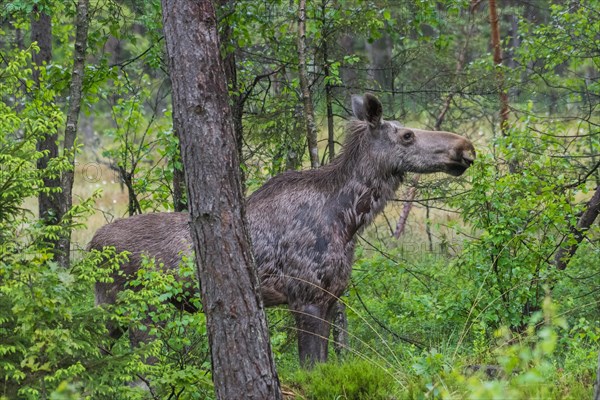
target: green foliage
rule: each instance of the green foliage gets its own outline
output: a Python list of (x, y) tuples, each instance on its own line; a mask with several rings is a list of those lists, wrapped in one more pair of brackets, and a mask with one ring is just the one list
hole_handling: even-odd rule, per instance
[(381, 369), (368, 361), (357, 359), (338, 364), (333, 363), (318, 365), (311, 371), (297, 371), (290, 379), (290, 384), (308, 399), (330, 400), (345, 399), (350, 400), (393, 399), (395, 390), (395, 378), (391, 372)]
[[(540, 94), (550, 94), (553, 103), (550, 104), (550, 112), (560, 106), (565, 111), (570, 111), (576, 114), (588, 107), (595, 108), (598, 104), (598, 98), (587, 94), (597, 93), (600, 88), (600, 81), (589, 73), (597, 67), (598, 57), (597, 50), (599, 43), (598, 34), (600, 18), (593, 10), (598, 8), (598, 0), (584, 0), (577, 8), (561, 4), (550, 5), (551, 14), (547, 24), (538, 24), (523, 20), (519, 28), (523, 31), (524, 42), (522, 47), (517, 50), (522, 65), (534, 65), (528, 73), (531, 77), (531, 98)], [(565, 106), (573, 103), (582, 105), (574, 109)]]
[[(32, 52), (38, 50), (33, 44), (30, 49), (10, 51), (3, 59), (5, 64), (0, 76), (0, 220), (3, 224), (12, 221), (25, 211), (21, 206), (24, 198), (35, 195), (40, 190), (49, 190), (42, 187), (42, 177), (55, 177), (66, 167), (64, 158), (53, 159), (45, 171), (39, 171), (35, 169), (36, 161), (44, 155), (36, 150), (36, 143), (44, 134), (56, 132), (63, 123), (64, 117), (56, 105), (51, 102), (55, 92), (43, 84), (46, 78), (45, 74), (41, 74), (42, 89), (33, 91), (32, 71), (29, 66)], [(10, 235), (9, 225), (0, 226), (1, 235)]]
[(185, 257), (178, 271), (167, 271), (160, 265), (156, 267), (153, 260), (146, 259), (134, 279), (128, 283), (128, 288), (120, 293), (118, 302), (113, 306), (102, 306), (113, 326), (119, 326), (130, 330), (129, 334), (143, 339), (137, 348), (131, 348), (126, 334), (123, 338), (113, 343), (106, 343), (110, 354), (101, 361), (106, 365), (101, 384), (97, 383), (92, 386), (97, 393), (105, 395), (113, 394), (125, 398), (145, 398), (145, 391), (128, 385), (133, 381), (146, 387), (158, 398), (176, 396), (181, 399), (211, 399), (213, 390), (210, 372), (209, 356), (204, 314), (200, 313), (190, 313), (175, 309), (171, 302), (182, 303), (190, 298), (193, 306), (201, 309), (195, 277), (195, 265)]
[[(50, 261), (50, 250), (41, 243), (34, 244), (21, 248), (19, 254), (10, 254), (3, 250), (0, 283), (0, 299), (2, 303), (0, 352), (4, 355), (0, 364), (5, 378), (2, 394), (11, 398), (15, 396), (26, 398), (45, 398), (55, 391), (60, 391), (62, 386), (74, 382), (93, 382), (93, 361), (99, 357), (98, 344), (102, 342), (101, 334), (104, 318), (100, 309), (94, 308), (89, 294), (94, 280), (106, 279), (110, 268), (99, 268), (100, 255), (96, 254), (74, 265), (67, 270)], [(33, 238), (43, 236), (42, 227), (28, 230), (27, 235)], [(112, 268), (120, 259), (112, 257)]]
[(498, 342), (494, 354), (499, 369), (494, 371), (496, 379), (490, 379), (481, 373), (468, 378), (455, 372), (453, 377), (459, 385), (466, 389), (465, 397), (472, 398), (513, 398), (517, 399), (569, 397), (570, 393), (566, 392), (557, 382), (561, 375), (556, 365), (557, 345), (560, 334), (566, 330), (566, 319), (556, 316), (556, 307), (547, 297), (543, 303), (543, 311), (537, 313), (529, 320), (526, 334), (517, 338), (507, 329), (500, 329), (496, 334)]
[[(131, 289), (122, 293), (123, 301), (115, 307), (102, 308), (93, 306), (93, 287), (95, 282), (112, 282), (111, 275), (125, 259), (126, 255), (114, 253), (114, 249), (88, 253), (65, 269), (52, 261), (52, 250), (47, 240), (55, 238), (67, 229), (76, 229), (93, 211), (93, 204), (97, 196), (79, 202), (68, 213), (66, 220), (74, 222), (65, 225), (47, 226), (38, 222), (24, 204), (27, 199), (47, 190), (43, 185), (42, 178), (57, 176), (71, 167), (62, 157), (51, 160), (49, 168), (37, 170), (36, 162), (42, 155), (36, 151), (36, 141), (44, 134), (58, 130), (64, 121), (61, 112), (52, 100), (56, 94), (46, 82), (49, 77), (42, 71), (40, 88), (35, 90), (31, 76), (31, 49), (16, 50), (3, 55), (4, 68), (0, 85), (0, 207), (0, 370), (3, 378), (0, 387), (0, 399), (25, 398), (145, 398), (148, 392), (128, 385), (139, 379), (150, 380), (151, 389), (160, 396), (176, 395), (180, 398), (199, 399), (209, 398), (212, 392), (203, 314), (189, 314), (175, 311), (166, 301), (172, 298), (179, 301), (195, 292), (194, 268), (187, 259), (179, 271), (161, 273), (148, 262)], [(110, 342), (105, 326), (116, 323), (134, 329), (151, 329), (152, 341), (132, 350), (125, 337), (115, 344)], [(142, 324), (150, 315), (152, 322), (148, 328)], [(153, 365), (146, 364), (149, 356), (157, 360)], [(110, 349), (108, 356), (100, 350)]]
[[(178, 155), (178, 143), (169, 126), (170, 121), (161, 115), (166, 111), (160, 109), (166, 95), (162, 85), (156, 86), (152, 79), (146, 74), (131, 76), (124, 72), (124, 79), (113, 80), (112, 91), (104, 93), (108, 102), (114, 101), (111, 112), (115, 128), (107, 129), (106, 136), (114, 144), (108, 145), (103, 155), (109, 159), (126, 185), (130, 196), (129, 214), (142, 211), (172, 208), (171, 195), (173, 171), (175, 167), (181, 168), (181, 162)], [(134, 86), (130, 81), (134, 77), (137, 81)], [(165, 114), (170, 117), (170, 112)]]
[[(161, 272), (148, 263), (148, 269), (141, 270), (132, 287), (122, 293), (121, 301), (113, 308), (95, 308), (91, 297), (94, 282), (111, 282), (110, 274), (124, 259), (124, 255), (116, 255), (109, 248), (102, 252), (95, 252), (66, 270), (49, 261), (49, 251), (36, 245), (22, 250), (19, 256), (8, 257), (4, 252), (0, 280), (0, 300), (2, 307), (0, 318), (0, 351), (2, 358), (0, 365), (4, 378), (2, 394), (8, 398), (53, 398), (64, 393), (95, 398), (145, 398), (146, 391), (128, 385), (139, 380), (148, 381), (152, 392), (161, 397), (176, 393), (181, 399), (206, 399), (212, 392), (203, 314), (177, 312), (165, 300), (189, 294), (194, 274), (191, 265), (183, 266), (177, 274), (189, 280), (187, 284), (178, 283), (172, 273)], [(131, 350), (126, 336), (115, 344), (108, 340), (105, 324), (115, 324), (132, 329), (148, 330), (152, 340)], [(102, 354), (101, 349), (109, 349), (109, 355)], [(156, 361), (151, 365), (146, 364), (150, 358)]]
[[(332, 87), (337, 127), (347, 115), (348, 94), (381, 90), (388, 116), (431, 127), (448, 101), (443, 128), (465, 134), (475, 141), (479, 158), (463, 180), (422, 179), (416, 204), (427, 203), (427, 218), (414, 213), (415, 226), (428, 225), (427, 239), (416, 231), (398, 241), (382, 237), (386, 223), (392, 225), (397, 214), (390, 212), (360, 243), (351, 285), (344, 298), (348, 305), (350, 350), (357, 358), (298, 372), (293, 318), (283, 309), (269, 310), (272, 348), (285, 387), (293, 387), (299, 398), (524, 398), (586, 398), (595, 379), (600, 333), (597, 302), (600, 228), (592, 226), (565, 271), (557, 271), (552, 260), (558, 245), (577, 243), (571, 229), (598, 183), (600, 79), (598, 0), (585, 0), (571, 4), (499, 5), (505, 64), (496, 67), (489, 52), (489, 20), (485, 1), (473, 9), (463, 0), (412, 3), (328, 0), (308, 3), (309, 78), (318, 117), (325, 115), (324, 85)], [(0, 29), (0, 308), (0, 398), (212, 398), (209, 355), (202, 313), (186, 314), (171, 305), (195, 293), (194, 268), (186, 259), (178, 271), (165, 271), (148, 259), (115, 306), (93, 307), (93, 283), (106, 281), (124, 258), (110, 249), (76, 257), (68, 270), (54, 265), (47, 242), (69, 229), (81, 227), (97, 198), (82, 200), (69, 213), (70, 226), (43, 227), (34, 216), (32, 199), (44, 190), (43, 178), (57, 177), (70, 167), (63, 154), (38, 171), (36, 144), (42, 134), (62, 132), (71, 70), (74, 2), (10, 0), (0, 8), (5, 23)], [(173, 170), (182, 168), (173, 128), (162, 35), (160, 1), (146, 2), (92, 2), (83, 107), (99, 137), (101, 160), (120, 172), (134, 211), (171, 210)], [(223, 43), (224, 51), (237, 57), (237, 83), (230, 86), (233, 106), (243, 105), (244, 165), (250, 191), (280, 171), (302, 168), (306, 155), (297, 67), (296, 2), (243, 0), (219, 9), (222, 33), (231, 28), (231, 41)], [(31, 55), (37, 46), (27, 44), (30, 19), (34, 6), (52, 16), (53, 60), (40, 71), (41, 87), (34, 86)], [(502, 72), (510, 103), (510, 128), (506, 137), (498, 136), (498, 71)], [(116, 341), (109, 339), (106, 324), (118, 325), (148, 336), (146, 343), (131, 349), (126, 334)], [(474, 366), (487, 366), (501, 374), (493, 377), (474, 371)], [(82, 148), (87, 160), (98, 158), (95, 148)], [(382, 44), (385, 58), (379, 66), (376, 51)], [(146, 390), (132, 385), (146, 380)], [(384, 80), (374, 78), (381, 70)]]

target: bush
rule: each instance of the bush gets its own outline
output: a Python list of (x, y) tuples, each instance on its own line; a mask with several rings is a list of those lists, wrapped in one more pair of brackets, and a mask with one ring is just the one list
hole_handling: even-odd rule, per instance
[(332, 399), (341, 400), (361, 400), (394, 399), (395, 379), (393, 374), (370, 361), (360, 360), (350, 360), (343, 363), (318, 364), (312, 371), (297, 371), (289, 380), (290, 384), (301, 392), (307, 399), (324, 400)]

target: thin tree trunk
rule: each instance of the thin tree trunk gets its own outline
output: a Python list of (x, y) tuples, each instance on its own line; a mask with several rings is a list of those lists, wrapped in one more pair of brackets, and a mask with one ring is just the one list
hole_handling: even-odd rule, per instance
[(425, 205), (426, 209), (426, 219), (425, 228), (428, 240), (428, 244), (430, 253), (433, 253), (433, 241), (431, 229), (430, 214), (430, 206), (427, 204)]
[(211, 1), (178, 0), (162, 0), (163, 23), (173, 90), (175, 112), (181, 112), (183, 127), (180, 133), (180, 148), (185, 170), (189, 197), (190, 223), (201, 290), (203, 308), (206, 316), (215, 391), (218, 399), (281, 399), (282, 395), (271, 351), (266, 321), (246, 225), (244, 204), (239, 173), (239, 162), (223, 64), (220, 56), (215, 12)]
[(298, 12), (298, 40), (299, 80), (303, 101), (307, 140), (309, 151), (311, 164), (311, 168), (318, 168), (319, 164), (318, 147), (317, 132), (311, 95), (308, 78), (306, 55), (306, 0), (300, 0)]
[[(37, 5), (35, 5), (33, 11), (31, 19), (31, 38), (32, 42), (36, 42), (39, 48), (39, 52), (33, 54), (33, 62), (36, 66), (33, 71), (33, 78), (39, 89), (41, 72), (51, 62), (52, 56), (52, 36), (51, 17), (47, 14), (38, 11)], [(53, 225), (58, 223), (60, 219), (60, 196), (54, 191), (50, 192), (41, 192), (38, 197), (39, 218), (43, 220), (46, 224)], [(58, 135), (55, 131), (46, 134), (38, 140), (36, 147), (38, 152), (44, 152), (44, 156), (37, 160), (37, 168), (44, 171), (48, 166), (50, 160), (58, 157)], [(56, 177), (43, 177), (43, 183), (46, 188), (56, 189), (60, 187), (60, 178)], [(49, 240), (51, 246), (56, 247), (57, 240)]]
[(23, 30), (21, 29), (15, 29), (15, 40), (16, 48), (20, 50), (23, 50), (25, 47)]
[[(325, 84), (326, 106), (327, 119), (328, 135), (328, 158), (330, 163), (334, 159), (335, 155), (335, 142), (333, 112), (333, 106), (332, 108), (333, 99), (332, 86), (328, 83)], [(327, 62), (327, 53), (325, 53), (325, 69), (324, 71), (326, 76), (329, 76), (330, 71)], [(326, 52), (327, 46), (328, 45), (324, 44), (324, 48)]]
[(496, 72), (495, 76), (497, 87), (500, 97), (501, 108), (500, 109), (500, 125), (502, 136), (508, 136), (508, 124), (509, 106), (508, 95), (505, 89), (504, 77), (501, 69), (503, 61), (499, 27), (499, 21), (496, 2), (495, 0), (489, 0), (489, 13), (491, 32), (491, 41), (493, 49), (493, 60)]
[[(133, 172), (128, 172), (123, 166), (118, 166), (119, 175), (123, 184), (127, 187), (128, 193), (128, 215), (132, 216), (136, 214), (142, 214), (141, 206), (137, 198), (133, 184)], [(135, 171), (135, 166), (132, 166), (132, 171)]]
[(405, 197), (405, 201), (397, 224), (394, 232), (394, 236), (397, 240), (404, 233), (409, 214), (412, 209), (414, 200), (416, 196), (417, 190), (416, 184), (417, 186), (421, 175), (417, 174), (412, 178), (411, 186), (407, 189)]
[[(338, 358), (342, 358), (344, 351), (349, 348), (348, 323), (346, 308), (344, 304), (338, 299), (334, 307), (333, 326), (332, 333), (334, 350)], [(328, 136), (328, 159), (330, 163), (335, 158), (335, 143), (333, 111), (333, 89), (328, 81), (325, 81), (325, 93)], [(327, 0), (322, 0), (321, 4), (322, 26), (322, 45), (324, 74), (327, 80), (330, 75), (329, 60), (329, 49), (328, 47), (329, 33), (326, 26), (326, 14)]]
[(342, 357), (344, 353), (349, 347), (348, 322), (346, 310), (346, 306), (342, 302), (338, 300), (334, 308), (333, 325), (332, 333), (334, 342), (333, 341), (334, 350), (339, 359)]
[[(180, 168), (175, 166), (173, 173), (173, 204), (175, 212), (180, 212), (188, 210), (185, 194), (186, 189), (185, 186), (185, 176), (183, 162)], [(180, 136), (181, 124), (173, 111), (173, 131), (179, 142), (180, 142)]]
[[(238, 154), (238, 158), (240, 161), (240, 174), (243, 192), (245, 192), (246, 187), (245, 182), (245, 173), (242, 167), (243, 161), (243, 112), (244, 102), (241, 95), (238, 83), (235, 50), (226, 50), (229, 45), (233, 43), (232, 33), (232, 28), (228, 23), (221, 26), (220, 42), (222, 49), (224, 68), (229, 88), (230, 100), (232, 111), (234, 129)], [(220, 0), (221, 7), (226, 9), (228, 14), (234, 11), (236, 0)]]
[[(327, 81), (325, 83), (326, 107), (328, 134), (328, 158), (330, 163), (335, 156), (335, 143), (334, 130), (333, 109), (332, 105), (333, 101), (333, 96), (331, 84)], [(322, 38), (323, 58), (324, 72), (326, 81), (330, 76), (328, 47), (329, 33), (326, 27), (326, 12), (327, 0), (322, 0), (321, 6), (322, 16)]]
[[(72, 193), (74, 181), (75, 155), (75, 150), (74, 145), (78, 130), (78, 123), (81, 105), (85, 67), (85, 57), (87, 48), (87, 44), (89, 21), (88, 16), (89, 0), (79, 0), (77, 5), (76, 28), (76, 32), (74, 48), (74, 60), (69, 95), (69, 103), (66, 122), (64, 141), (64, 152), (67, 156), (71, 165), (70, 169), (63, 172), (61, 182), (62, 194), (60, 219), (63, 220), (72, 206)], [(58, 247), (57, 260), (59, 264), (65, 267), (69, 267), (71, 235), (71, 228), (67, 226), (65, 231), (58, 241)], [(68, 224), (70, 221), (61, 221)]]
[(593, 196), (587, 204), (585, 209), (578, 221), (576, 226), (571, 228), (571, 231), (576, 241), (567, 246), (561, 246), (555, 254), (554, 263), (557, 269), (561, 270), (565, 270), (571, 258), (575, 253), (579, 246), (586, 236), (586, 232), (596, 219), (600, 211), (600, 186), (598, 186)]
[[(185, 169), (182, 162), (180, 168), (174, 167), (173, 176), (173, 201), (174, 211), (179, 212), (188, 210), (188, 205), (186, 196)], [(174, 105), (174, 96), (172, 96), (172, 110), (173, 132), (179, 143), (181, 143), (181, 133), (183, 132), (182, 119), (179, 109)], [(181, 160), (181, 155), (180, 153), (173, 158)]]

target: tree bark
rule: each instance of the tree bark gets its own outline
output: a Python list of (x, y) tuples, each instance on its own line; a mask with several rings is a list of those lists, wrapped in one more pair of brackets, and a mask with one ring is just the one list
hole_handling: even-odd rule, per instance
[[(187, 211), (188, 209), (188, 205), (186, 196), (185, 177), (185, 168), (182, 161), (181, 168), (174, 167), (173, 176), (173, 201), (174, 211), (178, 212)], [(179, 144), (181, 143), (181, 132), (183, 131), (181, 111), (180, 109), (176, 107), (174, 97), (172, 94), (172, 111), (173, 133), (177, 139)], [(181, 154), (179, 153), (175, 158), (175, 160), (178, 156), (181, 161)], [(172, 81), (170, 86), (173, 86)]]
[[(185, 176), (184, 167), (182, 163), (181, 168), (174, 167), (173, 176), (173, 201), (174, 211), (178, 212), (187, 211), (188, 209), (187, 202), (187, 198), (185, 198), (185, 194), (186, 190), (185, 185)], [(173, 131), (179, 142), (180, 142), (180, 138), (181, 126), (180, 118), (176, 117), (175, 112), (173, 112)]]
[[(136, 214), (142, 214), (142, 209), (137, 197), (133, 183), (134, 177), (132, 172), (128, 172), (123, 166), (118, 166), (117, 170), (118, 169), (121, 180), (128, 190), (128, 215), (132, 216)], [(135, 171), (135, 166), (132, 166), (131, 171)]]
[(272, 356), (262, 301), (247, 230), (239, 171), (239, 163), (223, 65), (220, 56), (215, 12), (212, 1), (174, 0), (162, 0), (163, 23), (173, 90), (175, 112), (181, 112), (182, 126), (180, 146), (189, 198), (190, 222), (203, 305), (206, 316), (215, 391), (218, 399), (281, 399), (282, 395)]
[[(328, 134), (328, 158), (330, 162), (335, 158), (335, 143), (334, 130), (333, 109), (332, 105), (333, 101), (333, 96), (331, 84), (327, 81), (325, 83), (326, 107)], [(326, 14), (327, 0), (322, 0), (321, 6), (322, 16), (322, 39), (323, 59), (324, 73), (326, 81), (330, 75), (329, 60), (328, 61), (329, 53), (328, 48), (329, 32), (326, 23)]]
[[(335, 157), (335, 141), (333, 113), (333, 109), (332, 105), (333, 101), (332, 87), (328, 82), (325, 86), (326, 102), (327, 121), (328, 133), (328, 159), (330, 163)], [(329, 68), (326, 68), (325, 74), (328, 75), (329, 73)]]
[(584, 211), (580, 217), (576, 226), (571, 228), (571, 231), (574, 237), (575, 242), (570, 244), (569, 246), (561, 246), (555, 254), (554, 263), (557, 269), (561, 270), (565, 270), (571, 258), (576, 252), (578, 247), (585, 237), (585, 233), (597, 218), (600, 211), (600, 186), (599, 186), (590, 200), (587, 204)]
[[(72, 193), (74, 181), (75, 155), (75, 150), (74, 146), (78, 130), (78, 123), (81, 106), (85, 68), (85, 58), (87, 47), (89, 21), (88, 16), (89, 0), (79, 0), (77, 5), (76, 26), (76, 32), (73, 57), (74, 59), (69, 94), (69, 100), (64, 138), (64, 152), (67, 156), (71, 165), (71, 169), (63, 172), (61, 179), (61, 188), (60, 217), (62, 222), (67, 224), (71, 221), (62, 221), (72, 206)], [(65, 231), (59, 239), (58, 244), (57, 261), (64, 267), (68, 267), (70, 258), (71, 229), (68, 225)]]
[[(35, 5), (31, 17), (31, 38), (32, 42), (36, 42), (39, 48), (39, 52), (33, 54), (33, 62), (36, 66), (33, 70), (33, 78), (38, 88), (40, 88), (41, 71), (51, 62), (52, 56), (52, 34), (51, 17), (47, 14), (38, 11), (37, 5)], [(44, 187), (53, 189), (50, 193), (39, 192), (38, 201), (39, 218), (49, 225), (59, 224), (61, 209), (60, 204), (60, 195), (54, 190), (60, 187), (60, 178), (43, 176), (43, 181)], [(57, 132), (51, 132), (46, 134), (37, 141), (36, 148), (38, 152), (44, 152), (44, 155), (37, 160), (37, 168), (42, 171), (47, 169), (49, 161), (54, 158), (58, 157), (58, 136)], [(58, 241), (48, 239), (49, 245), (56, 249)], [(52, 255), (56, 259), (57, 251)]]
[(407, 189), (403, 206), (396, 228), (393, 235), (397, 240), (404, 233), (408, 218), (413, 206), (417, 191), (417, 186), (421, 175), (417, 174), (412, 178), (411, 186)]
[(309, 85), (307, 68), (306, 53), (306, 0), (300, 0), (298, 11), (298, 41), (299, 79), (304, 108), (304, 115), (307, 139), (311, 164), (311, 168), (318, 168), (319, 164), (317, 131), (316, 126), (312, 98)]
[[(233, 44), (233, 31), (231, 25), (226, 22), (221, 27), (220, 41), (222, 48), (223, 60), (230, 96), (230, 102), (232, 109), (233, 123), (236, 140), (236, 145), (238, 153), (238, 158), (240, 162), (240, 176), (243, 191), (245, 192), (245, 174), (244, 170), (241, 166), (243, 162), (243, 114), (244, 102), (241, 95), (238, 83), (235, 50), (227, 49), (228, 45)], [(236, 0), (220, 0), (221, 8), (226, 10), (226, 13), (234, 13)]]
[(348, 322), (345, 304), (338, 300), (336, 303), (334, 310), (333, 323), (332, 330), (334, 350), (338, 358), (343, 357), (344, 353), (349, 347)]

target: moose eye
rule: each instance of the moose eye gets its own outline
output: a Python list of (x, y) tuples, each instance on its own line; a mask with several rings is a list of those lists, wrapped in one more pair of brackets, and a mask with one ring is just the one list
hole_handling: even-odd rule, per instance
[(414, 139), (414, 132), (410, 131), (406, 131), (401, 134), (402, 141), (406, 143), (412, 142)]

